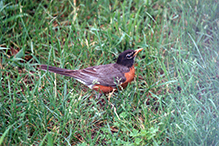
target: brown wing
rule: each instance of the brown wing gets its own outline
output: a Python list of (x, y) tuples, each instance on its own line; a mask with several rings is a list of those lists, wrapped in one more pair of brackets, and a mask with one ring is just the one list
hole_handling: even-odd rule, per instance
[(49, 66), (45, 65), (41, 65), (41, 69), (47, 71), (45, 70), (59, 74), (72, 77), (91, 88), (94, 86), (92, 85), (99, 85), (116, 87), (118, 85), (126, 81), (126, 77), (125, 77), (124, 73), (129, 71), (129, 68), (115, 64), (108, 64), (106, 65), (102, 65), (90, 67), (84, 69), (78, 70), (72, 70), (64, 69), (56, 67)]

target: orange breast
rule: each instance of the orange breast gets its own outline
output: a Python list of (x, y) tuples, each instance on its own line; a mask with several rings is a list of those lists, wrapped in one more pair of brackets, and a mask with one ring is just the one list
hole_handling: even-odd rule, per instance
[(109, 86), (98, 85), (94, 85), (93, 88), (93, 90), (98, 91), (100, 93), (108, 93), (112, 91), (113, 91), (114, 88)]
[(134, 64), (130, 69), (130, 71), (126, 73), (125, 72), (126, 81), (120, 85), (123, 87), (124, 89), (128, 84), (129, 83), (133, 81), (135, 76), (135, 71)]
[[(135, 74), (135, 70), (134, 65), (130, 68), (130, 71), (126, 73), (125, 74), (126, 80), (125, 82), (121, 84), (122, 88), (126, 88), (128, 84), (129, 83), (133, 81), (134, 79)], [(101, 93), (103, 92), (104, 93), (108, 93), (112, 91), (113, 91), (114, 88), (109, 86), (98, 85), (94, 85), (93, 88), (93, 90), (97, 91)]]

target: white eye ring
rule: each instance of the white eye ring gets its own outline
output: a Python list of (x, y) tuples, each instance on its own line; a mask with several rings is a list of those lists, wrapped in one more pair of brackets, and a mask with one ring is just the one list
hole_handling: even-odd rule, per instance
[(134, 54), (132, 53), (134, 52), (130, 53), (126, 55), (127, 59), (129, 59), (133, 58), (132, 54)]

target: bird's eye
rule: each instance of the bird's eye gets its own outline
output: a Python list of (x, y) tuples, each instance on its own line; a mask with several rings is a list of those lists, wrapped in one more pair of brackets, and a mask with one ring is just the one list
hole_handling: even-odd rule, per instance
[(127, 59), (131, 59), (132, 58), (132, 54), (134, 53), (130, 53), (126, 55)]

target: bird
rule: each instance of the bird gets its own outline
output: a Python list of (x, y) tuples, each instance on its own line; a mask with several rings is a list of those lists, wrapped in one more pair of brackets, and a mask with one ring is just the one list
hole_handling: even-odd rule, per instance
[(93, 66), (83, 69), (76, 70), (72, 70), (61, 68), (56, 67), (43, 64), (39, 67), (40, 70), (47, 71), (58, 74), (66, 76), (72, 77), (88, 87), (96, 91), (96, 97), (99, 98), (104, 94), (110, 93), (114, 90), (122, 89), (126, 88), (128, 84), (134, 80), (135, 74), (134, 61), (137, 54), (143, 50), (143, 48), (140, 48), (136, 50), (125, 50), (124, 52), (120, 53), (115, 63), (107, 64), (103, 65)]

